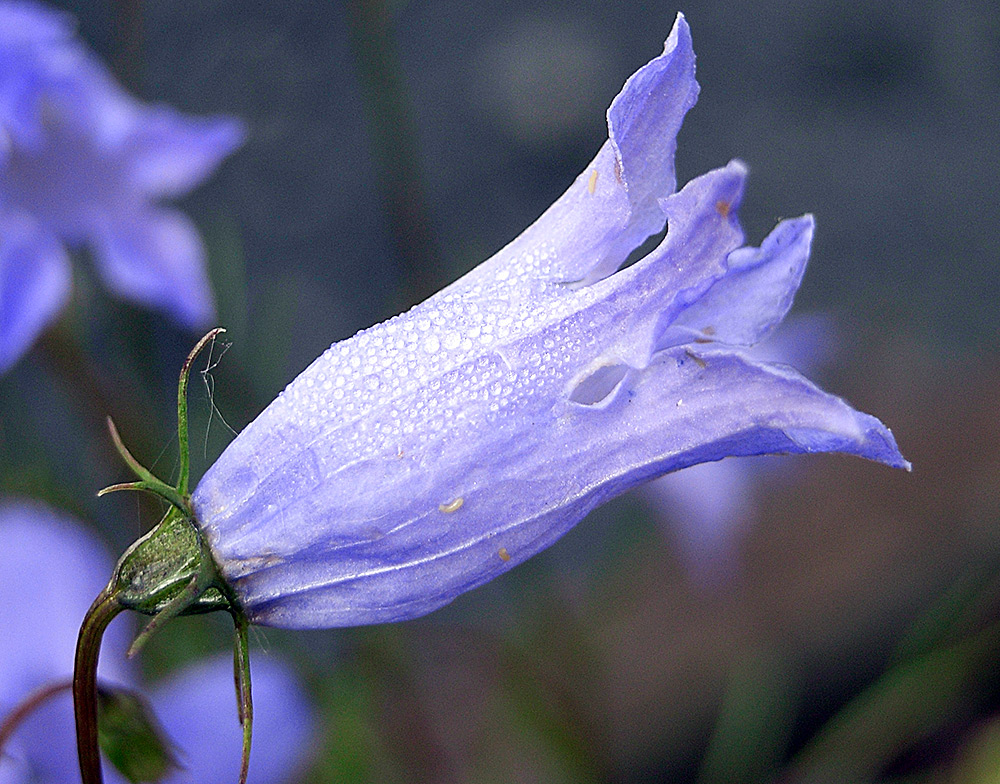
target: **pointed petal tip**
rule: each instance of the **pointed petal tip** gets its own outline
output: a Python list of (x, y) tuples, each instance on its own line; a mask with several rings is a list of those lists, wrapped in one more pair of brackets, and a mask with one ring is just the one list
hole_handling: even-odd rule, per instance
[(908, 472), (912, 470), (911, 463), (904, 458), (891, 431), (881, 420), (874, 416), (860, 411), (854, 412), (859, 427), (863, 434), (854, 453), (867, 459), (882, 463), (890, 467), (903, 469)]
[(912, 472), (912, 463), (904, 458), (890, 429), (881, 423), (877, 418), (871, 417), (874, 425), (867, 433), (867, 442), (872, 445), (871, 454), (862, 455), (895, 468), (904, 469), (907, 473)]
[(675, 50), (680, 43), (682, 50), (690, 51), (693, 49), (690, 28), (683, 12), (678, 11), (673, 25), (664, 45), (664, 53)]
[(854, 455), (909, 472), (912, 468), (911, 463), (903, 457), (890, 430), (876, 417), (860, 412), (851, 410), (859, 431), (850, 434), (840, 429), (821, 430), (808, 428), (785, 430), (785, 435), (805, 453), (838, 452)]
[(663, 52), (640, 68), (629, 77), (607, 111), (609, 137), (616, 161), (616, 173), (625, 187), (634, 206), (673, 192), (675, 185), (674, 157), (677, 133), (685, 115), (696, 102), (699, 90), (695, 77), (695, 60), (689, 28), (683, 16), (679, 14), (665, 43)]

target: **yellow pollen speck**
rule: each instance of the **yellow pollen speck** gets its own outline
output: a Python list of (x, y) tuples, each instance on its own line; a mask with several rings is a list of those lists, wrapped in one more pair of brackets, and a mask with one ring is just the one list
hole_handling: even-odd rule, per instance
[(716, 210), (723, 218), (727, 218), (729, 214), (732, 205), (728, 202), (723, 200), (721, 200), (716, 203)]
[(595, 193), (596, 185), (598, 177), (598, 170), (594, 169), (591, 173), (587, 187), (589, 194), (593, 195)]
[(452, 513), (461, 508), (464, 502), (464, 497), (458, 497), (447, 503), (439, 505), (439, 511), (447, 514)]
[(506, 562), (510, 560), (510, 556), (505, 548), (501, 547), (498, 551), (498, 554), (502, 561)]

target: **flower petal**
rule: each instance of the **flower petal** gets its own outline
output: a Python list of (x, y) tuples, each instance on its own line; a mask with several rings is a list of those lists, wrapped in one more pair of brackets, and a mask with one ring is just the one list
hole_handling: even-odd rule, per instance
[[(68, 680), (72, 675), (77, 633), (81, 619), (96, 595), (106, 584), (112, 561), (97, 539), (74, 520), (35, 502), (6, 499), (0, 503), (0, 538), (5, 552), (0, 560), (0, 694), (0, 717), (42, 684)], [(31, 714), (12, 736), (12, 744), (3, 750), (15, 757), (16, 766), (30, 771), (33, 781), (78, 781), (71, 701), (68, 693), (53, 700)], [(124, 657), (130, 626), (124, 616), (112, 622), (104, 637), (98, 677), (113, 683), (129, 683), (134, 676)]]
[(646, 238), (662, 229), (665, 220), (656, 202), (675, 190), (674, 155), (677, 133), (687, 111), (694, 105), (698, 94), (690, 32), (684, 17), (679, 13), (661, 54), (630, 77), (608, 111), (609, 138), (592, 162), (569, 188), (538, 220), (505, 248), (440, 294), (479, 286), (487, 299), (494, 293), (512, 299), (528, 295), (537, 280), (589, 284), (614, 272)]
[[(691, 465), (728, 456), (785, 452), (841, 451), (905, 467), (890, 433), (875, 418), (859, 413), (788, 369), (756, 364), (744, 356), (712, 348), (694, 356), (686, 346), (661, 353), (644, 372), (629, 371), (600, 405), (574, 403), (555, 409), (525, 390), (495, 417), (469, 406), (466, 426), (449, 428), (413, 456), (390, 440), (382, 456), (360, 454), (325, 473), (322, 454), (314, 451), (282, 475), (286, 499), (277, 487), (264, 490), (251, 514), (264, 523), (247, 530), (226, 530), (224, 539), (209, 525), (210, 540), (252, 619), (257, 623), (296, 627), (351, 625), (399, 620), (427, 613), (547, 547), (597, 505), (646, 479)], [(241, 487), (226, 488), (238, 497)]]
[(755, 515), (754, 490), (757, 461), (772, 459), (760, 457), (753, 460), (728, 459), (691, 466), (682, 471), (674, 472), (651, 481), (642, 487), (642, 494), (663, 524), (666, 538), (672, 542), (690, 576), (704, 586), (730, 577), (734, 570), (736, 545)]
[(38, 86), (37, 71), (45, 61), (66, 61), (73, 49), (71, 42), (75, 24), (70, 14), (46, 7), (39, 3), (21, 2), (6, 2), (0, 5), (0, 158), (4, 149), (13, 141), (22, 144), (37, 145), (42, 137), (41, 116), (37, 100)]
[[(744, 239), (736, 217), (747, 170), (738, 161), (698, 178), (673, 194), (673, 133), (696, 94), (687, 26), (680, 17), (662, 56), (630, 80), (610, 112), (610, 138), (588, 172), (520, 238), (470, 273), (413, 310), (329, 348), (240, 434), (204, 476), (192, 496), (194, 511), (221, 570), (253, 622), (288, 627), (342, 626), (402, 620), (429, 612), (524, 560), (559, 538), (594, 506), (655, 475), (726, 456), (786, 451), (845, 451), (901, 466), (905, 464), (886, 428), (788, 370), (759, 364), (730, 349), (699, 346), (683, 319), (697, 316), (699, 307), (719, 319), (726, 337), (756, 337), (787, 309), (807, 254), (806, 223), (781, 225), (760, 250), (737, 251)], [(670, 228), (660, 246), (631, 266), (616, 272), (627, 253), (665, 218)], [(719, 304), (741, 297), (732, 324)], [(686, 344), (665, 349), (678, 322)]]
[[(181, 767), (164, 780), (172, 784), (214, 784), (237, 779), (241, 762), (242, 732), (238, 719), (233, 689), (232, 656), (219, 656), (189, 666), (158, 686), (151, 697), (154, 712), (174, 746)], [(295, 779), (306, 761), (315, 727), (313, 711), (298, 680), (290, 668), (279, 660), (265, 656), (255, 656), (253, 663), (254, 733), (248, 781), (277, 784)]]
[(727, 258), (727, 274), (714, 283), (706, 293), (686, 308), (671, 325), (661, 345), (673, 345), (708, 336), (713, 340), (734, 345), (751, 346), (766, 335), (788, 312), (801, 281), (809, 256), (814, 227), (813, 216), (807, 215), (800, 218), (782, 221), (765, 240), (759, 249), (746, 247), (733, 251)]
[(182, 196), (208, 178), (223, 160), (241, 145), (244, 137), (243, 125), (233, 118), (219, 117), (189, 117), (165, 106), (144, 108), (132, 132), (124, 142), (128, 149), (130, 176), (139, 189), (153, 198)]
[(7, 214), (0, 217), (0, 374), (12, 366), (31, 345), (39, 334), (57, 315), (67, 300), (71, 284), (69, 261), (65, 250), (53, 236), (34, 221), (24, 216)]
[(581, 296), (595, 302), (594, 310), (598, 323), (617, 324), (621, 337), (608, 352), (634, 367), (644, 367), (655, 352), (664, 345), (664, 331), (695, 302), (699, 301), (729, 273), (727, 257), (744, 239), (737, 219), (738, 207), (742, 198), (747, 169), (740, 161), (732, 161), (728, 166), (709, 172), (689, 182), (681, 191), (661, 201), (661, 207), (670, 222), (667, 235), (657, 248), (635, 264), (584, 290)]
[(191, 328), (201, 328), (209, 325), (214, 318), (213, 299), (205, 267), (205, 252), (196, 228), (187, 216), (175, 210), (156, 209), (135, 213), (126, 220), (101, 225), (97, 239), (97, 263), (109, 288), (124, 297), (166, 312), (182, 325)]

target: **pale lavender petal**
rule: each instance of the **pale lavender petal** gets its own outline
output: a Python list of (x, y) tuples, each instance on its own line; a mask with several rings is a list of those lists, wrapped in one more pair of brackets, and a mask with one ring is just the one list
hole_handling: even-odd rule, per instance
[(99, 269), (109, 288), (124, 297), (168, 313), (181, 324), (193, 328), (210, 326), (215, 314), (211, 290), (204, 265), (205, 252), (196, 228), (190, 219), (182, 213), (164, 208), (137, 213), (102, 226), (97, 237), (97, 260)]
[(72, 50), (71, 38), (75, 27), (71, 16), (34, 2), (6, 2), (0, 5), (0, 153), (13, 142), (36, 145), (42, 136), (41, 115), (36, 99), (39, 83), (36, 75), (41, 63), (54, 59), (64, 61)]
[(240, 145), (243, 130), (235, 119), (189, 117), (164, 106), (148, 106), (125, 92), (100, 60), (72, 35), (71, 18), (28, 3), (4, 6), (2, 12), (11, 23), (0, 32), (0, 203), (4, 210), (28, 214), (69, 247), (97, 246), (95, 256), (114, 291), (167, 313), (184, 327), (202, 329), (213, 322), (214, 312), (201, 243), (192, 223), (181, 214), (161, 209), (159, 200), (183, 194), (206, 179), (223, 158)]
[(70, 15), (31, 0), (5, 0), (0, 6), (0, 46), (7, 47), (23, 44), (33, 44), (66, 39), (74, 32), (75, 25)]
[(789, 310), (802, 278), (809, 255), (814, 227), (812, 215), (780, 222), (759, 248), (742, 248), (732, 251), (727, 260), (728, 274), (717, 281), (706, 294), (686, 309), (671, 326), (670, 337), (665, 340), (666, 345), (673, 345), (707, 337), (720, 342), (741, 346), (751, 346), (768, 334), (783, 318)]
[(0, 784), (30, 784), (28, 767), (24, 752), (20, 745), (11, 740), (5, 752), (0, 755)]
[[(463, 286), (482, 287), (484, 300), (494, 297), (514, 300), (531, 295), (538, 281), (566, 283), (589, 283), (613, 273), (647, 237), (663, 229), (664, 217), (656, 203), (675, 189), (674, 156), (676, 135), (687, 111), (694, 105), (698, 94), (690, 32), (683, 15), (679, 14), (662, 53), (630, 78), (608, 112), (609, 138), (590, 165), (578, 177), (571, 187), (534, 223), (504, 249), (462, 278)], [(436, 296), (445, 296), (449, 289)]]
[(788, 364), (803, 372), (807, 376), (822, 370), (834, 362), (841, 342), (838, 325), (832, 314), (821, 311), (790, 314), (775, 331), (748, 352), (758, 361)]
[(12, 366), (30, 347), (36, 338), (58, 314), (68, 298), (71, 282), (69, 260), (63, 247), (53, 236), (35, 221), (23, 215), (0, 214), (0, 374)]
[(744, 529), (752, 522), (755, 515), (754, 499), (756, 462), (765, 458), (750, 460), (727, 459), (692, 466), (656, 479), (642, 487), (642, 495), (665, 522), (665, 535), (676, 547), (681, 560), (691, 575), (701, 584), (713, 584), (730, 576), (735, 568), (735, 545)]
[(244, 135), (243, 125), (233, 118), (200, 118), (183, 115), (168, 107), (158, 106), (146, 108), (141, 124), (137, 123), (130, 136), (124, 143), (129, 148), (131, 180), (139, 189), (153, 197), (175, 197), (185, 194), (208, 178), (226, 157), (241, 145)]
[[(151, 698), (155, 714), (174, 746), (181, 769), (164, 779), (171, 784), (214, 784), (238, 779), (242, 746), (242, 731), (237, 717), (231, 656), (219, 656), (187, 667), (156, 688)], [(253, 659), (252, 686), (254, 705), (254, 731), (248, 782), (275, 784), (295, 780), (309, 758), (316, 725), (314, 713), (293, 671), (278, 659), (257, 655)]]

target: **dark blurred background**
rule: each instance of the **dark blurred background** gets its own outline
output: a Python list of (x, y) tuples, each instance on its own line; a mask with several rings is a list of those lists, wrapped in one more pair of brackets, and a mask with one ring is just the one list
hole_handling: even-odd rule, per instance
[[(836, 347), (817, 380), (890, 425), (914, 470), (910, 475), (843, 457), (802, 458), (754, 487), (725, 577), (706, 581), (680, 551), (678, 512), (637, 492), (593, 514), (562, 542), (520, 569), (426, 619), (392, 627), (292, 634), (265, 629), (256, 641), (296, 657), (324, 715), (324, 733), (305, 781), (756, 781), (773, 779), (856, 697), (893, 666), (900, 641), (957, 583), (995, 574), (1000, 552), (1000, 373), (998, 331), (1000, 13), (993, 2), (782, 3), (512, 2), (500, 4), (431, 0), (276, 2), (60, 2), (79, 19), (81, 35), (145, 98), (198, 114), (232, 113), (248, 122), (248, 142), (183, 206), (204, 232), (230, 350), (214, 372), (214, 404), (237, 432), (327, 345), (393, 314), (462, 274), (516, 236), (568, 186), (606, 138), (604, 111), (629, 74), (658, 53), (679, 9), (691, 24), (702, 94), (679, 136), (677, 166), (680, 183), (739, 156), (752, 171), (741, 217), (754, 245), (781, 218), (813, 211), (819, 220), (812, 260), (794, 312), (823, 312), (835, 325)], [(110, 299), (82, 268), (65, 322), (0, 382), (3, 393), (4, 490), (46, 497), (97, 526), (117, 551), (156, 520), (156, 507), (132, 498), (93, 499), (96, 489), (124, 476), (103, 436), (103, 413), (125, 411), (124, 436), (146, 464), (174, 465), (170, 431), (177, 369), (194, 339), (160, 318)], [(919, 727), (903, 697), (839, 745), (842, 756), (867, 763), (845, 780), (972, 781), (1000, 757), (994, 647)], [(194, 618), (152, 642), (146, 662), (153, 675), (229, 643), (224, 624)], [(201, 395), (195, 400), (196, 471), (209, 464), (231, 437)], [(90, 355), (92, 379), (74, 376), (76, 350)], [(908, 695), (936, 695), (928, 674)], [(94, 384), (87, 403), (73, 387)]]

